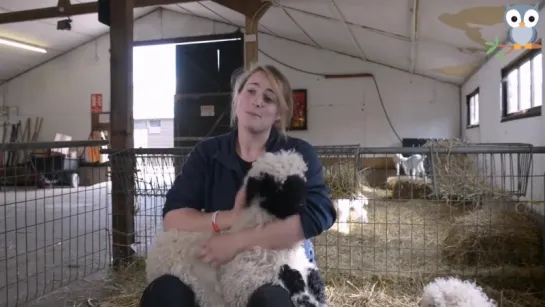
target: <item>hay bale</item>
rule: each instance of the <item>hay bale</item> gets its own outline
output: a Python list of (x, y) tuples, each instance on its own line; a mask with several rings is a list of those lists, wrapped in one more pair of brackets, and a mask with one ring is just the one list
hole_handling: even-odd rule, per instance
[(425, 182), (426, 181), (420, 180), (402, 179), (398, 177), (388, 177), (386, 184), (387, 188), (392, 191), (392, 198), (397, 199), (430, 199), (432, 195), (433, 191), (430, 185)]
[(348, 199), (357, 197), (361, 192), (361, 186), (364, 181), (359, 171), (357, 171), (354, 160), (345, 161), (341, 160), (335, 163), (333, 160), (327, 160), (327, 163), (323, 166), (324, 180), (325, 184), (329, 187), (329, 195), (331, 199)]
[(444, 261), (455, 265), (470, 266), (497, 266), (508, 265), (531, 266), (541, 264), (541, 247), (542, 241), (540, 229), (536, 226), (530, 218), (523, 214), (511, 211), (503, 212), (486, 211), (481, 209), (460, 217), (450, 229), (444, 241), (444, 246), (442, 251)]
[[(479, 159), (477, 154), (453, 154), (449, 153), (432, 153), (430, 158), (433, 166), (434, 186), (434, 191), (439, 198), (446, 201), (465, 202), (471, 203), (475, 202), (485, 194), (501, 197), (508, 196), (508, 192), (504, 191), (496, 186), (487, 175), (495, 171), (493, 162), (486, 160), (481, 156)], [(467, 140), (452, 139), (444, 140), (429, 140), (422, 146), (424, 147), (453, 149), (462, 146), (473, 146)]]

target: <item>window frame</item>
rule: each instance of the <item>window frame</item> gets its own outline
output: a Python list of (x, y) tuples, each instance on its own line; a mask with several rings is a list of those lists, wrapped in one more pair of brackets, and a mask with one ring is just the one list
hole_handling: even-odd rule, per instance
[[(500, 122), (503, 122), (533, 117), (541, 116), (543, 102), (537, 106), (533, 106), (534, 102), (534, 79), (533, 74), (534, 68), (533, 61), (535, 57), (542, 53), (540, 49), (533, 49), (535, 50), (530, 50), (524, 53), (518, 58), (506, 66), (501, 71), (501, 118)], [(526, 109), (518, 110), (516, 112), (508, 113), (508, 84), (507, 79), (509, 74), (516, 70), (517, 72), (517, 91), (518, 101), (520, 101), (521, 94), (520, 87), (520, 67), (530, 60), (531, 86), (530, 95), (531, 107)], [(543, 54), (542, 56), (542, 62), (543, 60)], [(543, 83), (543, 76), (542, 81)]]
[[(475, 90), (470, 93), (466, 95), (466, 129), (468, 129), (472, 128), (479, 127), (480, 123), (480, 118), (478, 118), (476, 123), (471, 123), (471, 99), (475, 97), (476, 96), (478, 96), (477, 104), (476, 108), (480, 111), (480, 90), (478, 86)], [(480, 117), (480, 112), (479, 113), (479, 117)]]

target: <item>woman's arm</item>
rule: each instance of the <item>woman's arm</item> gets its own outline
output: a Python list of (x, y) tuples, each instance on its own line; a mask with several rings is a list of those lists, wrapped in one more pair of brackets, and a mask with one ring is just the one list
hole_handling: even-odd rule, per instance
[[(213, 213), (205, 213), (201, 211), (204, 207), (205, 176), (207, 172), (206, 153), (203, 143), (199, 143), (190, 154), (188, 159), (182, 168), (182, 172), (177, 176), (171, 189), (167, 192), (165, 204), (163, 208), (163, 226), (165, 230), (176, 229), (184, 231), (212, 231), (212, 217)], [(216, 217), (216, 222), (221, 230), (228, 229), (237, 216), (234, 210), (219, 212)]]
[(322, 171), (322, 166), (313, 147), (305, 141), (297, 148), (307, 163), (308, 169), (306, 174), (307, 180), (307, 201), (306, 206), (303, 206), (299, 214), (288, 218), (284, 220), (272, 222), (261, 228), (248, 230), (239, 233), (240, 250), (243, 250), (258, 246), (269, 249), (282, 249), (291, 247), (298, 242), (304, 239), (309, 239), (319, 235), (324, 231), (330, 228), (336, 219), (336, 213), (331, 200), (328, 195), (328, 189), (324, 182)]

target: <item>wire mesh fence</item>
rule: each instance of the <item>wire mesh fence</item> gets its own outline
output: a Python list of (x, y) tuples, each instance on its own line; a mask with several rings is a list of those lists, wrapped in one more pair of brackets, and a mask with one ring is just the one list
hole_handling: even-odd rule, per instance
[[(474, 274), (478, 272), (497, 273), (507, 266), (522, 265), (540, 265), (542, 260), (543, 217), (535, 213), (543, 207), (544, 175), (534, 173), (533, 157), (545, 150), (526, 144), (466, 144), (449, 148), (437, 144), (418, 148), (360, 148), (356, 145), (315, 147), (323, 166), (323, 175), (338, 213), (338, 219), (332, 228), (313, 240), (316, 250), (317, 262), (325, 274), (339, 272), (362, 276), (377, 274), (413, 275)], [(112, 153), (110, 157), (130, 154), (136, 158), (136, 168), (121, 170), (117, 174), (125, 179), (127, 171), (136, 174), (134, 190), (124, 192), (136, 198), (136, 248), (143, 256), (157, 228), (161, 226), (164, 197), (192, 148), (169, 149), (141, 149)], [(410, 169), (416, 169), (426, 158), (430, 166), (413, 177)], [(396, 174), (395, 161), (402, 165), (400, 175)], [(395, 159), (396, 154), (403, 154), (403, 159)], [(527, 250), (531, 244), (534, 250)]]
[[(118, 228), (113, 231), (135, 235), (129, 248), (138, 256), (147, 256), (147, 250), (156, 232), (162, 225), (162, 210), (166, 194), (174, 182), (176, 176), (179, 172), (192, 148), (180, 148), (139, 148), (124, 150), (105, 149), (101, 151), (109, 156), (112, 169), (112, 181), (120, 181), (121, 189), (114, 193), (120, 193), (131, 198), (126, 200), (134, 209), (134, 218), (128, 217), (134, 219), (134, 230)], [(126, 219), (125, 213), (121, 211), (118, 215), (114, 215), (112, 219)]]
[[(317, 154), (322, 163), (324, 178), (337, 211), (337, 220), (329, 230), (313, 239), (317, 263), (327, 281), (343, 280), (345, 286), (333, 289), (342, 294), (348, 287), (359, 292), (354, 297), (372, 296), (379, 306), (377, 296), (398, 301), (391, 306), (407, 306), (413, 303), (426, 280), (435, 276), (447, 275), (499, 282), (492, 289), (503, 289), (507, 283), (524, 291), (500, 293), (520, 306), (535, 306), (534, 294), (545, 279), (543, 242), (544, 232), (543, 201), (545, 190), (545, 148), (522, 144), (453, 144), (432, 143), (418, 148), (361, 148), (357, 145), (335, 146), (315, 146)], [(165, 197), (192, 148), (174, 148), (170, 149), (135, 149), (109, 152), (112, 165), (113, 181), (125, 182), (117, 192), (127, 195), (134, 207), (134, 216), (113, 215), (112, 219), (134, 219), (134, 230), (114, 228), (113, 232), (124, 231), (126, 235), (135, 234), (131, 245), (138, 255), (144, 257), (157, 229), (162, 226), (162, 209)], [(375, 285), (378, 279), (381, 294), (375, 294), (369, 285)], [(385, 286), (384, 280), (389, 280), (393, 283)], [(399, 163), (400, 175), (395, 171)], [(342, 295), (334, 295), (337, 302)]]
[[(325, 274), (345, 273), (360, 277), (382, 275), (413, 277), (449, 275), (478, 277), (489, 276), (508, 279), (542, 275), (544, 261), (543, 242), (544, 231), (543, 200), (545, 190), (544, 175), (534, 170), (534, 156), (545, 153), (545, 149), (526, 144), (466, 144), (458, 146), (443, 146), (439, 143), (419, 148), (362, 148), (358, 150), (357, 164), (345, 163), (348, 172), (344, 177), (329, 170), (331, 160), (346, 161), (345, 155), (353, 154), (352, 150), (330, 150), (327, 159), (322, 158), (326, 183), (340, 177), (349, 178), (355, 174), (357, 178), (350, 189), (355, 188), (358, 192), (339, 187), (339, 183), (330, 185), (332, 198), (336, 204), (338, 219), (331, 229), (315, 239), (317, 262)], [(411, 169), (417, 169), (427, 158), (430, 165), (425, 174), (412, 175)], [(396, 161), (402, 165), (400, 175), (396, 175)], [(396, 159), (396, 154), (403, 154), (403, 159)], [(349, 215), (349, 226), (344, 225)]]
[(42, 296), (72, 282), (104, 269), (110, 262), (109, 248), (111, 243), (108, 236), (109, 222), (108, 211), (110, 204), (110, 198), (108, 190), (107, 167), (103, 164), (87, 164), (82, 162), (83, 158), (90, 150), (107, 144), (107, 141), (77, 141), (73, 142), (27, 143), (8, 143), (0, 144), (0, 186), (1, 190), (0, 205), (0, 298), (0, 306), (15, 306)]

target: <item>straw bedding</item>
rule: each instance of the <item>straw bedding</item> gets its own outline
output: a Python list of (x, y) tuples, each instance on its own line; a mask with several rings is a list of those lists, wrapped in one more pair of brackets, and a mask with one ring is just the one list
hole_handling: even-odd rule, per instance
[(462, 266), (474, 265), (489, 266), (511, 265), (528, 266), (539, 265), (542, 260), (541, 249), (542, 237), (539, 229), (530, 218), (521, 213), (511, 211), (505, 212), (495, 212), (488, 210), (478, 210), (459, 218), (454, 226), (450, 228), (444, 241), (443, 254), (444, 259), (453, 265)]
[[(348, 235), (336, 232), (336, 223), (333, 228), (315, 239), (316, 256), (327, 283), (327, 293), (330, 306), (365, 306), (369, 307), (382, 306), (417, 306), (423, 286), (436, 275), (455, 275), (460, 274), (466, 278), (475, 278), (489, 296), (501, 301), (503, 306), (542, 306), (545, 299), (541, 285), (545, 283), (545, 268), (541, 266), (520, 267), (514, 266), (492, 266), (484, 267), (481, 262), (478, 266), (465, 264), (456, 271), (444, 257), (446, 241), (462, 221), (474, 223), (478, 215), (474, 212), (467, 212), (466, 208), (449, 206), (442, 202), (419, 200), (404, 201), (388, 199), (372, 199), (368, 208), (369, 223), (364, 225), (353, 223)], [(115, 284), (119, 291), (101, 303), (101, 307), (137, 307), (140, 295), (145, 286), (143, 261), (139, 261), (123, 272), (113, 277), (111, 283)], [(453, 256), (457, 248), (460, 258), (465, 257), (460, 251), (464, 246), (460, 244), (458, 248), (450, 247)], [(486, 262), (485, 256), (496, 257), (498, 255), (482, 253), (479, 261)], [(524, 252), (532, 256), (538, 253), (539, 247)], [(527, 223), (518, 216), (514, 218), (520, 223)], [(435, 273), (427, 276), (421, 272)], [(481, 217), (482, 225), (487, 221)], [(487, 215), (489, 224), (491, 215)]]

